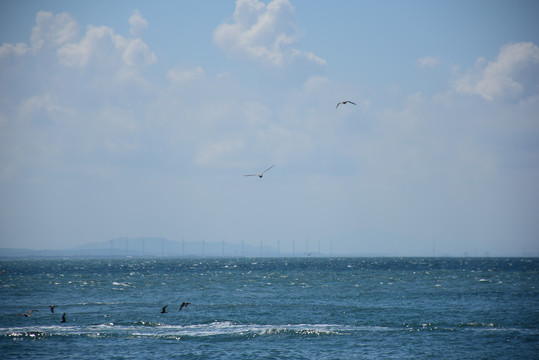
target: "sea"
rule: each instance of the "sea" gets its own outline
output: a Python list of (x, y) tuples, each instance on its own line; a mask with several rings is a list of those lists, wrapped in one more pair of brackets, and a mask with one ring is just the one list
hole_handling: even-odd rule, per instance
[[(539, 258), (328, 258), (306, 257), (300, 258), (134, 258), (1, 260), (0, 265), (0, 359), (352, 359), (539, 359)], [(191, 303), (179, 311), (183, 302)], [(53, 313), (49, 305), (56, 305)], [(63, 314), (67, 322), (60, 322)]]

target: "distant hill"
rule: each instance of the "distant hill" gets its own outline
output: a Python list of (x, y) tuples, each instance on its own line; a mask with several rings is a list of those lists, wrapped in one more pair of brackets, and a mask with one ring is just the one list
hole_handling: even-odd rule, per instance
[(0, 248), (0, 258), (28, 258), (51, 257), (166, 257), (236, 257), (281, 256), (288, 256), (292, 254), (280, 254), (275, 248), (268, 246), (256, 246), (245, 244), (236, 244), (224, 242), (189, 241), (174, 241), (159, 237), (131, 238), (122, 237), (102, 242), (93, 242), (70, 248), (59, 250), (40, 250), (22, 249)]

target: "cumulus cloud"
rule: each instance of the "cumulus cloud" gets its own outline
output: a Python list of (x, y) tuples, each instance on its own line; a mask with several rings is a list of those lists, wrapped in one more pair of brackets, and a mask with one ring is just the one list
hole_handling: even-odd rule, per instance
[(122, 36), (115, 33), (114, 29), (104, 26), (93, 26), (89, 25), (87, 29), (85, 36), (80, 42), (67, 44), (60, 48), (57, 53), (60, 62), (63, 66), (84, 68), (92, 61), (107, 63), (115, 63), (121, 58), (124, 64), (131, 66), (146, 66), (156, 62), (157, 58), (155, 54), (149, 50), (148, 46), (140, 39), (127, 39)]
[(424, 57), (417, 60), (417, 63), (422, 67), (435, 67), (440, 64), (440, 58), (436, 57), (428, 56), (426, 57)]
[(128, 42), (122, 56), (123, 59), (126, 64), (132, 66), (139, 66), (137, 65), (145, 66), (153, 64), (157, 61), (157, 57), (141, 39), (135, 39)]
[(3, 58), (13, 55), (16, 56), (23, 56), (28, 53), (30, 49), (26, 43), (18, 43), (15, 45), (7, 43), (4, 43), (0, 48), (0, 59)]
[(301, 51), (291, 46), (299, 40), (299, 35), (294, 17), (294, 9), (288, 0), (273, 0), (267, 5), (257, 0), (237, 0), (232, 23), (224, 23), (218, 26), (213, 35), (214, 42), (230, 57), (244, 57), (277, 67), (285, 65), (299, 59), (318, 65), (324, 65), (326, 61), (312, 53)]
[(488, 62), (483, 58), (479, 58), (476, 62), (475, 67), (456, 80), (454, 86), (457, 93), (478, 95), (487, 100), (491, 101), (497, 98), (518, 96), (523, 92), (524, 88), (523, 84), (516, 79), (525, 72), (529, 75), (537, 76), (539, 72), (539, 47), (532, 43), (526, 42), (507, 44), (501, 48), (496, 60)]
[(144, 29), (148, 28), (148, 24), (147, 20), (142, 17), (141, 13), (137, 10), (135, 10), (133, 14), (129, 19), (129, 23), (131, 27), (130, 30), (130, 34), (135, 37), (140, 37)]
[(172, 69), (167, 72), (167, 78), (171, 83), (180, 84), (190, 81), (204, 78), (205, 74), (204, 70), (199, 66), (192, 69)]
[[(50, 12), (40, 11), (36, 16), (36, 24), (33, 28), (29, 46), (25, 43), (10, 44), (5, 42), (0, 48), (0, 59), (14, 58), (24, 56), (31, 51), (36, 58), (45, 50), (55, 51), (59, 63), (64, 66), (83, 69), (93, 63), (102, 65), (110, 68), (125, 65), (133, 67), (140, 67), (147, 66), (156, 62), (157, 58), (144, 41), (139, 38), (126, 38), (116, 33), (114, 29), (106, 26), (97, 26), (89, 25), (83, 37), (79, 40), (79, 27), (75, 20), (68, 13), (54, 14)], [(137, 10), (129, 20), (131, 27), (131, 33), (137, 35), (147, 26), (147, 22)]]
[(79, 28), (74, 19), (67, 13), (56, 14), (56, 15), (50, 12), (40, 11), (36, 16), (36, 24), (32, 30), (31, 41), (33, 53), (49, 48), (56, 48), (72, 41), (78, 36)]

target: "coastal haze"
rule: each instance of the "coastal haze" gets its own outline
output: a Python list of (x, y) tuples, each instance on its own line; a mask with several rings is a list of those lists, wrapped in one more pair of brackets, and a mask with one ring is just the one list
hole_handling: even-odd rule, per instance
[[(341, 1), (337, 2), (237, 0), (192, 2), (94, 1), (2, 1), (0, 9), (0, 257), (25, 249), (45, 254), (98, 249), (106, 256), (320, 256), (343, 255), (436, 256), (535, 256), (539, 255), (539, 33), (537, 1), (499, 1), (401, 2)], [(276, 164), (261, 177), (244, 175), (259, 174)]]

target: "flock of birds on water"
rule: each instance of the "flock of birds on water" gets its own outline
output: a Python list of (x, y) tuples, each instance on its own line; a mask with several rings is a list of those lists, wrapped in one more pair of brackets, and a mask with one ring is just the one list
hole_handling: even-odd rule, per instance
[[(248, 174), (243, 176), (257, 176), (260, 178), (262, 178), (265, 172), (266, 172), (275, 166), (275, 164), (258, 174)], [(344, 100), (346, 101), (341, 101), (337, 103), (336, 108), (336, 109), (340, 106), (338, 105), (343, 105), (347, 104), (358, 105), (352, 101), (348, 100)]]
[[(20, 313), (16, 316), (23, 316), (29, 318), (33, 312), (37, 312), (40, 311), (36, 309), (32, 309), (25, 313)], [(179, 311), (191, 304), (190, 302), (182, 302), (179, 308)], [(61, 318), (61, 323), (66, 323), (67, 321), (66, 317), (66, 313), (63, 313), (62, 317)], [(167, 309), (168, 305), (164, 305), (166, 306), (163, 306), (160, 313), (162, 314), (167, 313)], [(54, 313), (56, 306), (57, 305), (51, 305), (49, 306), (51, 313)]]
[[(258, 174), (249, 174), (243, 175), (248, 177), (253, 176), (257, 176), (260, 178), (262, 178), (264, 174), (275, 166), (275, 164)], [(346, 100), (337, 103), (336, 108), (337, 109), (339, 105), (343, 105), (347, 104), (358, 105), (350, 100)], [(21, 313), (16, 316), (21, 316), (30, 317), (33, 312), (37, 312), (38, 310), (33, 309), (25, 313)], [(179, 308), (179, 312), (180, 311), (192, 303), (186, 302), (182, 302)], [(66, 317), (66, 313), (63, 313), (61, 320), (61, 323), (67, 323)], [(162, 307), (160, 314), (167, 313), (167, 309), (168, 305)], [(55, 305), (49, 305), (51, 313), (54, 313)], [(310, 256), (310, 253), (307, 255)]]

